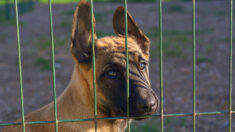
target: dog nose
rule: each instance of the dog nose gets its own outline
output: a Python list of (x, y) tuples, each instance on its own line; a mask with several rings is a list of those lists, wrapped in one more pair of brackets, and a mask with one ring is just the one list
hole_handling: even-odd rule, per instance
[(140, 104), (139, 105), (139, 110), (143, 113), (153, 114), (156, 110), (157, 108), (157, 104), (158, 106), (156, 99), (154, 98), (150, 98), (148, 99), (145, 101), (144, 101)]

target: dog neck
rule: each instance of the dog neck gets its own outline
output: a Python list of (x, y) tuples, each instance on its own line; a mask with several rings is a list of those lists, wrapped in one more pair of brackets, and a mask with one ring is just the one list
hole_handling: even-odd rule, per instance
[[(69, 84), (65, 90), (58, 98), (58, 117), (63, 120), (66, 119), (77, 119), (94, 118), (94, 100), (93, 93), (94, 92), (89, 89), (93, 89), (92, 76), (92, 69), (86, 69), (84, 70), (84, 66), (75, 64), (74, 70)], [(118, 119), (120, 120), (115, 120), (109, 121), (107, 120), (97, 121), (98, 125), (98, 130), (104, 132), (122, 132), (125, 130), (126, 126), (126, 120), (124, 119)], [(94, 131), (94, 121), (91, 121), (87, 122), (81, 122), (77, 127), (73, 125), (76, 130), (83, 128), (80, 130), (85, 132)], [(98, 118), (102, 118), (105, 117), (105, 114), (99, 112), (99, 108), (98, 111)], [(79, 70), (79, 69), (83, 69), (83, 70)], [(90, 80), (87, 79), (90, 78)], [(88, 76), (90, 75), (91, 77)]]

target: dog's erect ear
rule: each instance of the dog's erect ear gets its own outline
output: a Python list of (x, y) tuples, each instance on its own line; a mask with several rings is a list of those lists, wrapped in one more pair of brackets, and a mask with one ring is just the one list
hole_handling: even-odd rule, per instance
[[(75, 10), (74, 15), (72, 28), (71, 45), (71, 51), (74, 56), (78, 59), (79, 63), (88, 63), (91, 59), (92, 54), (91, 49), (92, 36), (91, 23), (91, 8), (89, 3), (84, 0), (81, 0)], [(94, 30), (95, 33), (95, 19), (93, 15)], [(96, 39), (96, 34), (94, 34), (94, 38)]]
[[(147, 55), (149, 55), (150, 43), (149, 39), (148, 38), (141, 30), (136, 23), (133, 18), (130, 14), (131, 13), (127, 12), (128, 26), (128, 35), (136, 38), (139, 45), (143, 52)], [(121, 36), (125, 35), (125, 12), (123, 7), (118, 7), (115, 12), (113, 18), (113, 26), (114, 30), (117, 35)]]

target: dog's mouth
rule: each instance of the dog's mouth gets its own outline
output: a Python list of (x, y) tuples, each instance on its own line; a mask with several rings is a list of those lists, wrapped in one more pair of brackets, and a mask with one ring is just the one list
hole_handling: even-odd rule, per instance
[[(134, 97), (130, 98), (129, 107), (129, 115), (131, 119), (138, 120), (143, 120), (148, 118), (158, 110), (159, 106), (159, 101), (157, 96), (153, 93), (148, 98), (144, 99)], [(115, 102), (113, 102), (105, 100), (100, 99), (98, 102), (100, 102), (98, 106), (99, 106), (99, 110), (101, 110), (106, 116), (107, 117), (127, 117), (127, 104), (126, 100), (119, 100)]]
[[(155, 101), (156, 105), (155, 105), (151, 108), (144, 108), (144, 110), (139, 110), (139, 108), (138, 104), (131, 104), (131, 101), (130, 103), (129, 110), (130, 118), (136, 120), (143, 120), (151, 117), (151, 115), (155, 113), (158, 110), (159, 102), (157, 98), (154, 99), (156, 99)], [(124, 104), (118, 107), (114, 107), (116, 108), (112, 110), (114, 110), (111, 115), (113, 117), (127, 117), (127, 107), (126, 103), (122, 103)]]

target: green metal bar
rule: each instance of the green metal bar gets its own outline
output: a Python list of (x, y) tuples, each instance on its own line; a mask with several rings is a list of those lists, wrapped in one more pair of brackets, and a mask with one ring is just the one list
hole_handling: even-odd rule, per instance
[(193, 56), (192, 54), (193, 60), (193, 132), (196, 132), (196, 49), (195, 51), (196, 45), (196, 28), (195, 24), (196, 26), (195, 21), (195, 0), (192, 0), (192, 33), (193, 31), (192, 38), (193, 43), (192, 46), (192, 52)]
[(163, 40), (162, 25), (162, 0), (159, 0), (159, 26), (160, 42), (160, 124), (161, 122), (160, 126), (161, 124), (160, 130), (161, 128), (161, 132), (164, 132), (164, 103), (163, 105), (164, 101), (164, 95), (163, 91), (164, 93), (163, 89), (164, 91), (163, 87), (164, 89), (163, 84)]
[[(198, 116), (203, 116), (214, 115), (218, 115), (227, 114), (231, 112), (229, 111), (220, 111), (216, 112), (202, 112), (194, 113)], [(92, 121), (96, 119), (93, 118), (89, 118), (85, 119), (81, 119), (65, 120), (58, 120), (58, 123), (68, 123), (75, 122)], [(172, 113), (170, 114), (165, 114), (162, 116), (167, 117), (182, 117), (193, 116), (193, 113), (176, 113), (172, 114)], [(25, 122), (25, 124), (29, 125), (38, 124), (42, 124), (55, 123), (54, 119), (53, 121), (39, 121)], [(128, 117), (107, 117), (105, 118), (97, 118), (97, 120), (111, 120), (124, 119), (128, 119)], [(161, 117), (161, 114), (153, 114), (155, 115), (150, 115), (135, 117), (133, 117), (134, 119), (150, 117)], [(0, 123), (0, 126), (8, 126), (17, 125), (21, 125), (24, 123)], [(231, 111), (232, 114), (235, 114), (235, 111)]]
[(128, 47), (128, 23), (127, 8), (127, 0), (124, 1), (125, 17), (125, 43), (126, 59), (126, 87), (127, 97), (126, 95), (127, 101), (127, 115), (128, 131), (129, 132), (131, 131), (130, 126), (130, 119), (129, 104), (129, 94), (130, 96), (129, 89), (129, 62)]
[(97, 119), (96, 121), (97, 115), (97, 103), (96, 98), (97, 100), (96, 91), (96, 65), (95, 60), (96, 62), (95, 57), (95, 45), (94, 36), (95, 38), (94, 33), (94, 25), (93, 20), (94, 22), (93, 18), (94, 14), (93, 7), (93, 0), (90, 1), (91, 9), (91, 24), (92, 40), (92, 56), (93, 72), (93, 86), (94, 102), (94, 118), (95, 128), (95, 132), (97, 132)]
[(52, 70), (53, 86), (53, 94), (54, 98), (53, 96), (54, 100), (54, 110), (55, 126), (55, 132), (58, 132), (58, 120), (57, 109), (56, 90), (56, 80), (55, 65), (55, 55), (54, 46), (55, 48), (54, 43), (54, 39), (53, 26), (52, 11), (52, 4), (51, 0), (48, 0), (49, 8), (49, 12), (50, 16), (49, 14), (50, 23), (50, 27), (51, 43), (51, 49), (52, 65)]
[(23, 86), (22, 75), (22, 71), (21, 56), (21, 47), (20, 36), (19, 25), (18, 10), (18, 2), (19, 1), (15, 0), (15, 6), (16, 22), (17, 38), (18, 54), (19, 71), (19, 78), (20, 88), (21, 104), (21, 108), (22, 124), (22, 131), (25, 132), (25, 124), (24, 109), (24, 105), (23, 90)]
[(229, 130), (227, 131), (232, 132), (232, 87), (233, 89), (232, 80), (232, 58), (233, 54), (232, 50), (233, 38), (233, 31), (232, 33), (233, 29), (232, 31), (233, 27), (233, 0), (230, 0), (230, 39), (229, 54)]

